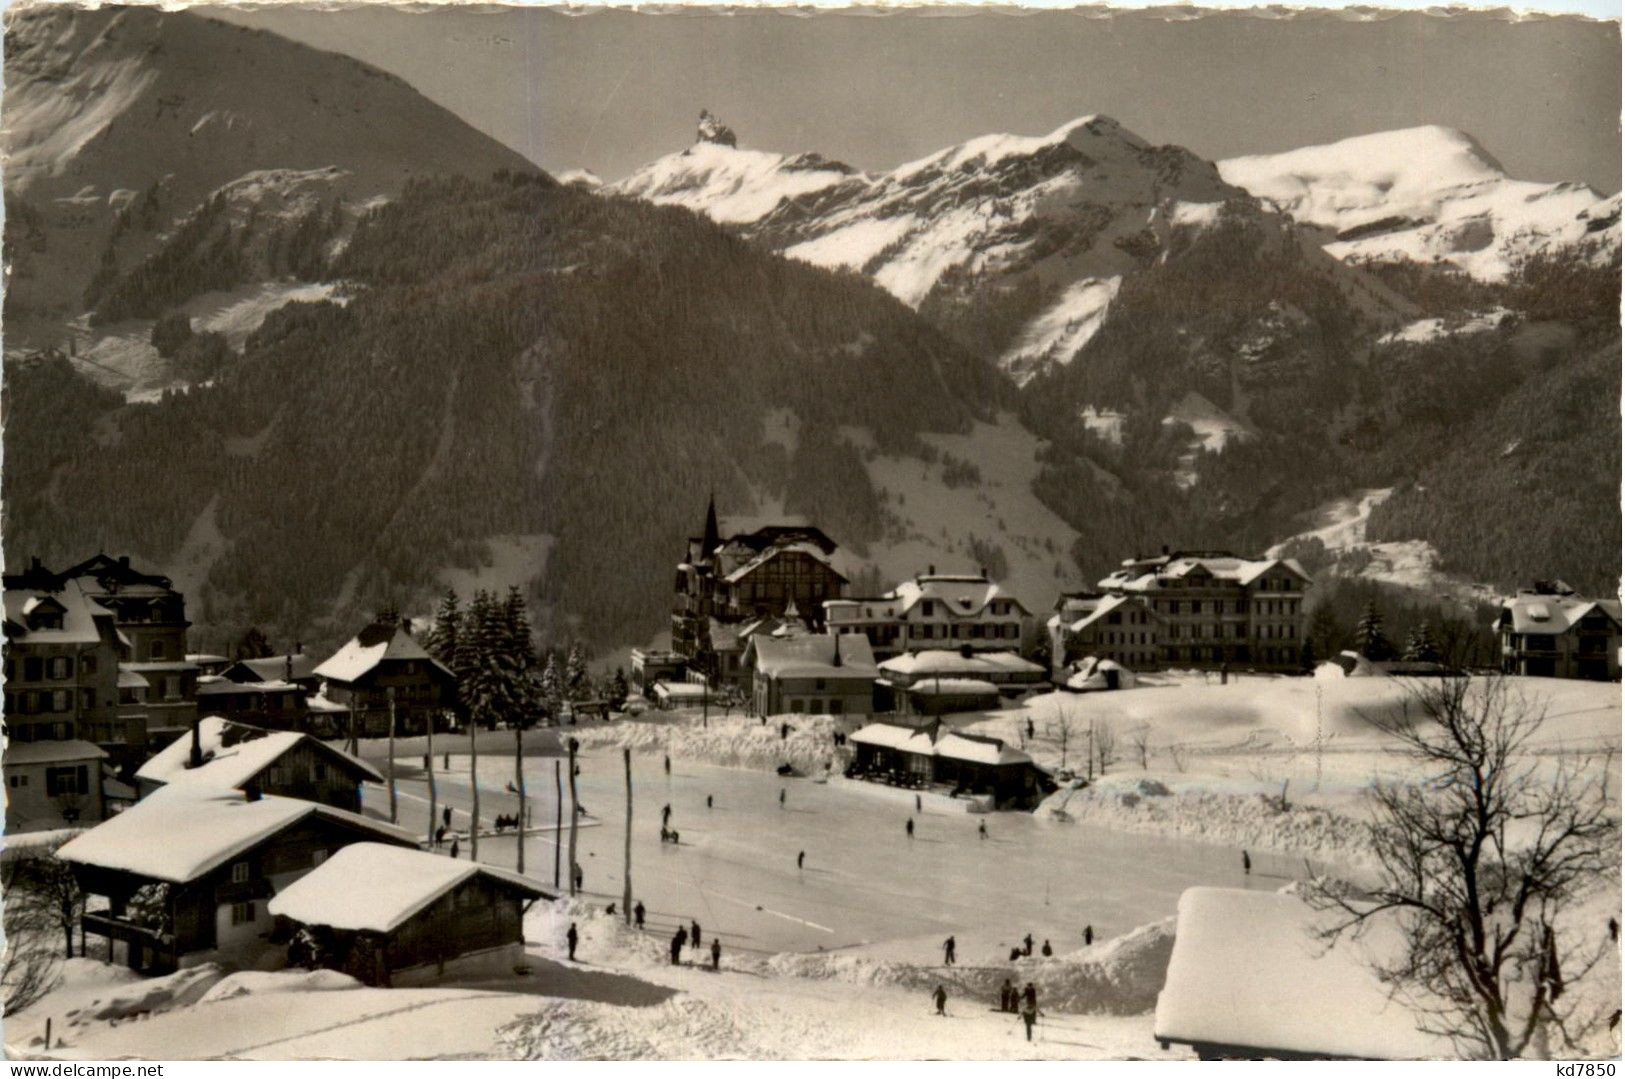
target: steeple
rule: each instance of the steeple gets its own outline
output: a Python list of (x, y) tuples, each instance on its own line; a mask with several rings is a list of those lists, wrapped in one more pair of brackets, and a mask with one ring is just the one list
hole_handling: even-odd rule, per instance
[(713, 556), (716, 549), (720, 544), (720, 539), (713, 492), (709, 497), (700, 556), (702, 561), (709, 561)]

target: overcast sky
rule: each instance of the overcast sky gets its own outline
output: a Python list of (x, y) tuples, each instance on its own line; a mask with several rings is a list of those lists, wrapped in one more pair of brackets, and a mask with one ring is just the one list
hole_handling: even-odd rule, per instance
[(400, 75), (424, 93), (553, 172), (585, 166), (609, 180), (690, 143), (700, 108), (709, 108), (737, 131), (741, 146), (781, 151), (816, 151), (863, 168), (891, 167), (975, 135), (1001, 131), (1040, 135), (1079, 115), (1103, 112), (1154, 143), (1177, 143), (1209, 158), (1281, 150), (1373, 131), (1430, 123), (1467, 130), (1517, 178), (1585, 181), (1609, 194), (1620, 189), (1620, 38), (1618, 21), (1472, 15), (1215, 14), (1177, 19), (1143, 13), (889, 14), (751, 12), (652, 14), (607, 10), (571, 15), (537, 9), (443, 10), (420, 14), (375, 8), (343, 11), (275, 10), (230, 13), (227, 17), (360, 58)]

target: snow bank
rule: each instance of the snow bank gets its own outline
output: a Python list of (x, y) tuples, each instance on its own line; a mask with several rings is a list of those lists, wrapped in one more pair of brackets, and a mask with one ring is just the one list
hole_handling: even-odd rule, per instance
[[(708, 727), (689, 726), (685, 723), (698, 720), (696, 716), (682, 716), (680, 723), (628, 721), (600, 727), (586, 727), (570, 732), (586, 748), (630, 748), (635, 752), (669, 752), (673, 757), (727, 767), (773, 771), (786, 762), (802, 776), (821, 776), (832, 762), (837, 774), (843, 766), (832, 741), (836, 723), (830, 716), (772, 716), (766, 725), (746, 717), (710, 718)], [(780, 739), (780, 723), (788, 723), (792, 730), (787, 739)]]
[(280, 971), (245, 971), (232, 974), (220, 980), (199, 999), (198, 1003), (207, 1004), (243, 996), (276, 992), (302, 992), (358, 989), (362, 984), (357, 979), (337, 971), (324, 969), (312, 970), (293, 969)]
[(841, 954), (782, 953), (762, 961), (759, 972), (767, 976), (830, 980), (867, 987), (908, 989), (928, 993), (940, 983), (953, 997), (974, 996), (995, 1004), (1002, 983), (1007, 977), (1019, 988), (1034, 983), (1042, 1010), (1059, 1013), (1139, 1014), (1154, 1009), (1173, 946), (1174, 919), (1170, 918), (1135, 929), (1119, 938), (1062, 956), (1024, 958), (1002, 966), (925, 967), (888, 960)]
[(1362, 863), (1368, 850), (1365, 824), (1349, 816), (1323, 807), (1293, 802), (1283, 811), (1276, 799), (1260, 794), (1235, 794), (1205, 789), (1189, 789), (1174, 793), (1161, 781), (1144, 781), (1131, 785), (1125, 777), (1110, 777), (1091, 787), (1055, 792), (1036, 809), (1034, 814), (1123, 831), (1176, 836), (1219, 845), (1302, 855), (1340, 864)]
[(92, 1000), (87, 1006), (69, 1011), (66, 1015), (70, 1026), (78, 1026), (93, 1021), (114, 1023), (148, 1013), (158, 1013), (195, 1004), (202, 1000), (224, 975), (223, 967), (214, 963), (207, 963), (162, 977), (147, 979), (111, 988), (109, 996)]

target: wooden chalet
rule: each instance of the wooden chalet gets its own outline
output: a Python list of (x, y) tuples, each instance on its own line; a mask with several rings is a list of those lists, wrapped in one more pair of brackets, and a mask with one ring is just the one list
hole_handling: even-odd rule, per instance
[(348, 709), (356, 737), (386, 736), (390, 731), (391, 698), (393, 694), (396, 735), (424, 734), (432, 723), (436, 730), (449, 729), (458, 698), (457, 677), (414, 640), (405, 624), (380, 620), (369, 626), (313, 671), (322, 681), (322, 699)]
[(299, 732), (267, 730), (218, 717), (200, 719), (194, 732), (173, 741), (136, 771), (137, 790), (142, 797), (169, 786), (243, 790), (306, 800), (359, 814), (362, 807), (361, 785), (366, 782), (384, 783), (384, 777), (370, 765), (315, 738)]
[(533, 881), (517, 873), (477, 863), (384, 844), (360, 843), (349, 846), (270, 900), (269, 910), (279, 923), (279, 935), (290, 937), (289, 962), (339, 970), (370, 985), (386, 987), (421, 984), (449, 975), (507, 974), (524, 961), (523, 914), (533, 901), (554, 898)]
[(270, 939), (272, 924), (266, 902), (347, 845), (364, 841), (415, 849), (416, 839), (391, 825), (310, 801), (189, 785), (159, 791), (62, 846), (57, 855), (71, 866), (84, 893), (106, 898), (106, 908), (81, 915), (82, 936), (106, 937), (110, 960), (145, 974), (171, 973), (191, 957), (216, 958), (252, 967), (281, 951)]

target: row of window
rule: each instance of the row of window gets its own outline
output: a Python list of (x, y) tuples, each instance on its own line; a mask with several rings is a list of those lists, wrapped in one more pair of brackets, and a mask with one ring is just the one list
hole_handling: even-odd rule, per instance
[(74, 738), (74, 724), (70, 722), (35, 722), (23, 723), (9, 722), (5, 725), (9, 739), (19, 742), (50, 741), (65, 741)]
[(827, 700), (815, 698), (805, 700), (797, 698), (793, 698), (788, 701), (788, 711), (792, 713), (801, 713), (817, 715), (839, 715), (844, 713), (844, 701), (839, 698), (831, 698)]
[(1020, 626), (1014, 623), (1002, 624), (961, 623), (951, 624), (928, 624), (909, 627), (908, 633), (909, 639), (918, 640), (1020, 639)]
[[(5, 693), (6, 714), (23, 715), (42, 715), (71, 712), (74, 708), (75, 691), (71, 689), (29, 690)], [(81, 688), (77, 690), (79, 707), (88, 710), (95, 708), (95, 694), (92, 688)]]
[[(21, 663), (21, 679), (17, 676), (18, 664), (14, 657), (7, 657), (5, 663), (5, 676), (7, 681), (19, 680), (29, 682), (68, 680), (74, 676), (74, 666), (73, 657), (68, 655), (38, 656), (22, 656)], [(82, 677), (93, 676), (97, 670), (97, 657), (87, 652), (79, 657), (79, 670)]]

